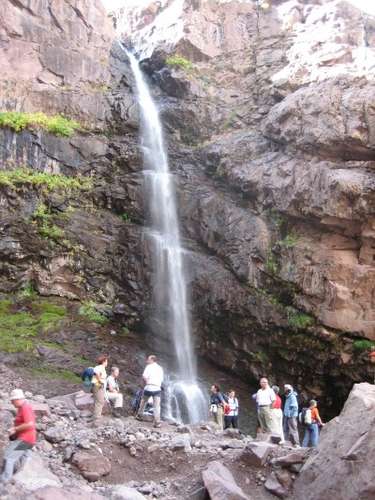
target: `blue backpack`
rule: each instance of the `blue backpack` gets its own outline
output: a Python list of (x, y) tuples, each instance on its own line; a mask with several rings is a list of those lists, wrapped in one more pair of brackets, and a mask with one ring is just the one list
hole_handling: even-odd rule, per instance
[(82, 373), (81, 377), (83, 381), (83, 390), (86, 392), (91, 392), (93, 384), (92, 379), (94, 375), (94, 368), (92, 367), (87, 367)]
[(131, 403), (131, 407), (134, 414), (136, 414), (138, 411), (142, 399), (143, 393), (143, 389), (138, 389), (140, 390), (137, 390), (133, 399)]

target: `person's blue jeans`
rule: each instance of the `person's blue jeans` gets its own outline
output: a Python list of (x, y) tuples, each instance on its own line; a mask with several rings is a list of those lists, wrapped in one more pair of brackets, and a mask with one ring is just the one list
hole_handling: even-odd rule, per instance
[(313, 423), (308, 425), (305, 429), (305, 433), (302, 445), (304, 447), (309, 447), (309, 445), (312, 447), (316, 447), (318, 443), (319, 439), (319, 427), (317, 423)]

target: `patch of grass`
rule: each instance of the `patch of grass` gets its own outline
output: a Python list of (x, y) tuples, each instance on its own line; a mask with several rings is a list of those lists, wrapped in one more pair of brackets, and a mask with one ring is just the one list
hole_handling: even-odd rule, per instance
[(52, 380), (61, 379), (71, 383), (77, 384), (82, 382), (80, 377), (73, 372), (68, 370), (62, 369), (58, 369), (47, 367), (36, 367), (31, 369), (32, 374), (35, 376), (40, 376)]
[(168, 66), (176, 68), (185, 70), (186, 71), (191, 71), (194, 67), (192, 62), (186, 58), (177, 54), (176, 55), (172, 55), (167, 57), (165, 62)]
[(265, 262), (265, 267), (268, 273), (273, 275), (277, 274), (278, 270), (278, 264), (276, 259), (272, 251), (269, 251)]
[(284, 227), (285, 227), (287, 222), (285, 216), (284, 216), (279, 212), (275, 209), (270, 209), (266, 211), (267, 215), (274, 225), (280, 230)]
[(375, 349), (375, 342), (368, 340), (365, 339), (361, 340), (355, 340), (353, 343), (353, 349), (357, 351), (368, 351), (374, 349)]
[(94, 302), (90, 301), (86, 302), (83, 302), (79, 309), (79, 314), (84, 317), (88, 320), (92, 322), (96, 323), (100, 325), (104, 325), (108, 323), (108, 318), (102, 314), (97, 310), (95, 306), (96, 306)]
[(279, 241), (279, 245), (282, 247), (287, 248), (293, 248), (298, 242), (298, 236), (294, 233), (289, 233), (291, 234), (287, 234), (287, 235), (283, 240)]
[(48, 207), (44, 203), (40, 203), (34, 212), (33, 216), (38, 226), (38, 230), (39, 234), (43, 237), (57, 242), (63, 239), (65, 235), (63, 230), (53, 223), (53, 216)]
[(25, 167), (20, 167), (12, 170), (0, 170), (0, 186), (5, 186), (16, 190), (21, 188), (24, 186), (29, 186), (42, 189), (45, 193), (57, 191), (69, 192), (83, 190), (88, 190), (92, 188), (92, 179), (80, 176), (74, 177), (70, 177), (60, 174), (54, 174), (36, 171)]
[[(65, 314), (65, 308), (54, 309), (51, 303), (48, 307), (45, 302), (42, 307), (34, 312), (24, 311), (12, 312), (13, 302), (8, 300), (4, 300), (0, 302), (0, 350), (9, 353), (32, 351), (34, 347), (35, 337), (40, 333), (44, 332), (53, 327), (57, 326)], [(64, 314), (62, 313), (62, 309), (64, 309)]]
[(313, 317), (309, 315), (298, 311), (292, 307), (288, 307), (286, 308), (288, 323), (293, 329), (305, 329), (313, 325), (315, 321)]
[(7, 127), (17, 132), (19, 132), (25, 129), (42, 129), (57, 136), (68, 137), (72, 136), (77, 129), (78, 131), (81, 127), (79, 123), (60, 115), (49, 116), (42, 112), (32, 113), (28, 113), (12, 111), (7, 112), (0, 112), (0, 127)]
[(37, 292), (34, 287), (32, 283), (33, 282), (27, 282), (22, 289), (19, 294), (20, 297), (26, 299), (33, 299), (37, 296)]

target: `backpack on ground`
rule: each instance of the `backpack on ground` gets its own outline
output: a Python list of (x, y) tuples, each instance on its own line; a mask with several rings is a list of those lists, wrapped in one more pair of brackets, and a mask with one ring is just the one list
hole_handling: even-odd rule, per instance
[(299, 421), (301, 425), (307, 426), (311, 424), (312, 424), (312, 414), (310, 409), (308, 408), (303, 408), (299, 414)]
[(133, 399), (131, 403), (131, 407), (134, 414), (135, 414), (138, 412), (141, 402), (143, 395), (143, 391), (144, 390), (141, 389), (137, 390)]
[(86, 392), (90, 392), (92, 391), (93, 381), (92, 381), (94, 374), (94, 368), (92, 367), (87, 367), (82, 373), (81, 377), (83, 381), (83, 390)]

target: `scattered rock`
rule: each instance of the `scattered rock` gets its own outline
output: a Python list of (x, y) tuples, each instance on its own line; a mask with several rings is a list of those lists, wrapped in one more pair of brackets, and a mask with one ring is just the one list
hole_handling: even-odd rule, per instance
[(288, 494), (286, 489), (281, 485), (274, 472), (271, 472), (270, 476), (269, 476), (264, 484), (265, 488), (271, 493), (280, 498), (285, 498)]
[(111, 493), (111, 500), (145, 500), (145, 496), (135, 489), (127, 486), (121, 485), (117, 485), (112, 488)]
[(272, 465), (284, 467), (288, 467), (294, 464), (302, 464), (306, 458), (309, 452), (309, 448), (301, 448), (297, 450), (292, 452), (287, 455), (275, 458), (271, 461)]
[(255, 442), (255, 441), (248, 444), (241, 455), (240, 459), (248, 465), (258, 467), (262, 467), (266, 462), (271, 452), (274, 447), (275, 446), (264, 442)]
[(248, 500), (251, 498), (243, 492), (241, 488), (237, 485), (231, 472), (219, 461), (216, 461), (209, 463), (207, 469), (202, 472), (202, 476), (204, 484), (209, 494), (211, 500)]
[(69, 489), (53, 487), (46, 487), (35, 491), (30, 497), (29, 495), (28, 500), (66, 500), (67, 498), (70, 500), (103, 500), (106, 498), (96, 493), (90, 493), (86, 491), (77, 491), (76, 489), (73, 491)]
[(49, 470), (41, 457), (34, 452), (29, 451), (27, 458), (19, 471), (15, 474), (13, 479), (15, 483), (29, 491), (33, 491), (47, 486), (58, 487), (62, 485), (58, 477)]
[(53, 443), (59, 443), (67, 439), (68, 435), (67, 434), (67, 429), (66, 429), (61, 426), (55, 426), (57, 427), (52, 427), (48, 429), (44, 432), (45, 439), (50, 442)]
[(80, 452), (75, 452), (72, 459), (72, 463), (78, 468), (84, 478), (91, 482), (96, 481), (101, 477), (109, 474), (111, 470), (111, 464), (109, 459), (97, 453)]

